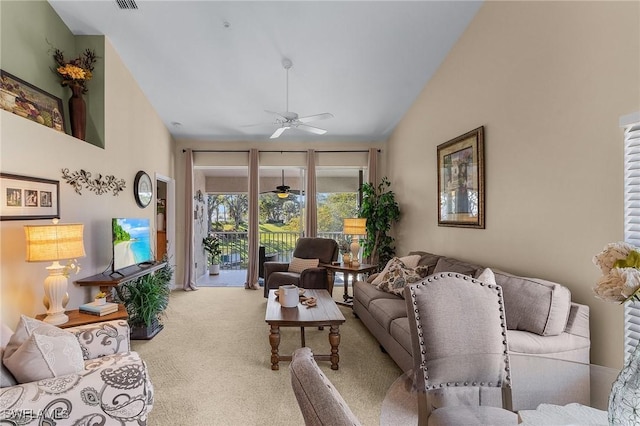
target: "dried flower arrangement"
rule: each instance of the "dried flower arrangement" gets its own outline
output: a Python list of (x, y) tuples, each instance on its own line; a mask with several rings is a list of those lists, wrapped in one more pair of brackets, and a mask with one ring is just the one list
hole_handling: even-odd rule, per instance
[(93, 70), (98, 58), (94, 50), (86, 48), (80, 56), (69, 61), (65, 60), (63, 51), (57, 48), (53, 48), (53, 58), (57, 65), (56, 72), (62, 77), (61, 86), (68, 86), (77, 85), (82, 87), (82, 93), (86, 93), (88, 90), (85, 83), (93, 77)]

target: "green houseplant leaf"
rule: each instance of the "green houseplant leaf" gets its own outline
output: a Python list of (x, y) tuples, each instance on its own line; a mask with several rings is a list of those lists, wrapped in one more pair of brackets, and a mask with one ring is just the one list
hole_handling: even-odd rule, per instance
[(396, 202), (394, 192), (390, 190), (390, 182), (387, 177), (383, 177), (377, 187), (370, 183), (363, 184), (362, 188), (363, 198), (360, 213), (360, 217), (367, 218), (367, 235), (364, 241), (363, 248), (364, 256), (368, 258), (370, 263), (374, 264), (378, 264), (380, 269), (395, 255), (394, 238), (389, 235), (392, 224), (398, 221), (400, 217), (400, 211), (398, 203)]
[(161, 269), (154, 272), (140, 277), (134, 280), (123, 283), (116, 287), (117, 298), (125, 307), (127, 311), (129, 324), (133, 327), (149, 327), (155, 322), (159, 322), (169, 303), (170, 287), (170, 282), (173, 275), (173, 269), (164, 258), (165, 264)]

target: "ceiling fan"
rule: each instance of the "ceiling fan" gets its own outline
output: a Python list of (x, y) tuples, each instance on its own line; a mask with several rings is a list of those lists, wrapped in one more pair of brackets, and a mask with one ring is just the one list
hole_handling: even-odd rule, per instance
[(327, 130), (308, 125), (307, 123), (314, 121), (332, 118), (334, 116), (330, 113), (324, 113), (301, 117), (297, 113), (289, 111), (289, 80), (288, 76), (289, 70), (292, 66), (292, 61), (285, 57), (281, 63), (286, 71), (286, 112), (277, 112), (266, 110), (264, 111), (276, 116), (275, 123), (280, 125), (270, 137), (270, 139), (278, 138), (284, 131), (293, 128), (320, 135), (327, 133)]
[(266, 193), (275, 193), (278, 197), (283, 199), (287, 198), (291, 195), (300, 195), (301, 191), (297, 190), (292, 190), (291, 191), (290, 186), (285, 185), (284, 178), (284, 170), (282, 170), (282, 184), (278, 186), (277, 185), (275, 190), (270, 191), (266, 191)]

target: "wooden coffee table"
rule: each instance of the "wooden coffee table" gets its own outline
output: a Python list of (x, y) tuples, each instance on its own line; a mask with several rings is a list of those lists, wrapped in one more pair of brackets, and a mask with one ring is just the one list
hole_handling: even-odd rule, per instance
[(270, 326), (269, 340), (271, 347), (271, 370), (279, 370), (279, 361), (286, 361), (292, 359), (291, 355), (279, 355), (278, 350), (280, 342), (280, 327), (301, 327), (301, 346), (305, 347), (304, 327), (315, 327), (330, 326), (329, 341), (331, 348), (331, 353), (327, 355), (314, 354), (315, 359), (320, 360), (331, 361), (331, 369), (338, 370), (339, 357), (338, 348), (340, 341), (339, 326), (345, 322), (344, 316), (327, 290), (318, 290), (306, 289), (304, 296), (317, 298), (317, 306), (309, 308), (299, 303), (295, 308), (283, 308), (276, 298), (275, 291), (270, 289), (267, 304), (265, 320)]

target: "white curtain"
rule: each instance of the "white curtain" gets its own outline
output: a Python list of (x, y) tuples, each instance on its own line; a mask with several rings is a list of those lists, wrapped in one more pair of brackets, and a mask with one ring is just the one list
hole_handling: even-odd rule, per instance
[(247, 280), (245, 283), (245, 289), (259, 289), (258, 279), (259, 269), (259, 210), (258, 206), (259, 186), (259, 151), (256, 149), (251, 149), (249, 153), (249, 182), (248, 195), (249, 213), (248, 236), (248, 254), (249, 260), (247, 272)]
[(316, 170), (315, 166), (316, 160), (315, 151), (311, 149), (308, 150), (307, 163), (307, 178), (305, 199), (306, 201), (306, 212), (305, 235), (308, 237), (317, 237), (317, 218), (316, 185)]
[(184, 279), (183, 288), (185, 291), (198, 290), (195, 279), (194, 244), (194, 230), (193, 207), (194, 198), (193, 197), (193, 183), (194, 179), (193, 172), (193, 153), (191, 149), (186, 149), (186, 156), (185, 183), (185, 227), (184, 254), (185, 258)]

